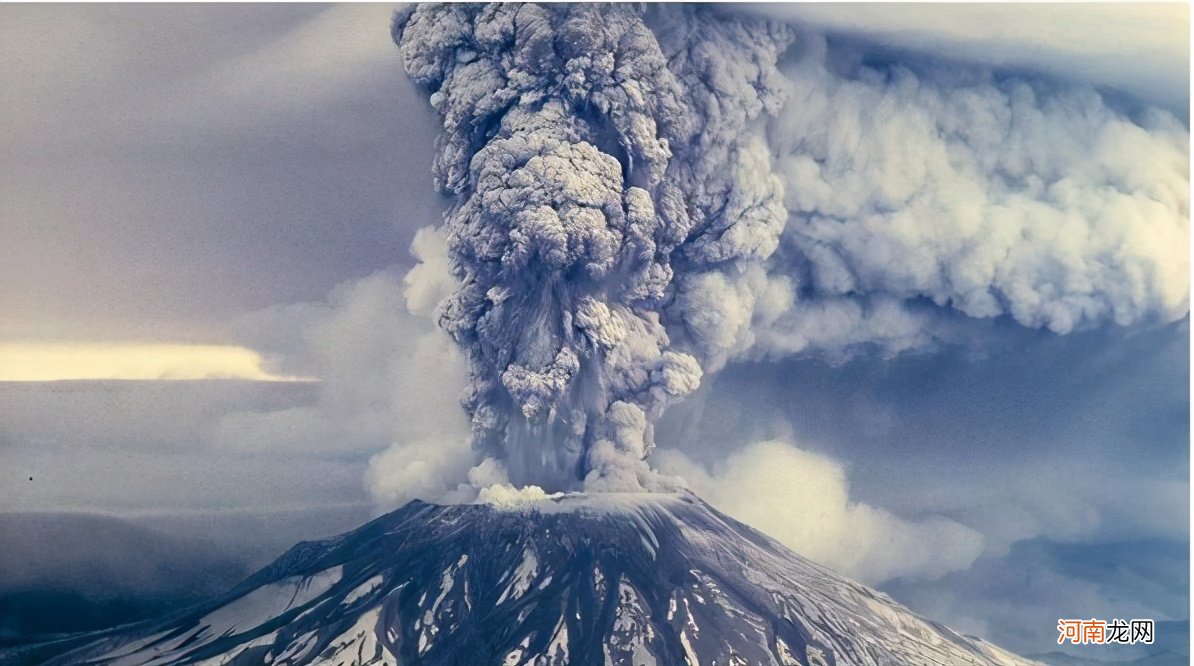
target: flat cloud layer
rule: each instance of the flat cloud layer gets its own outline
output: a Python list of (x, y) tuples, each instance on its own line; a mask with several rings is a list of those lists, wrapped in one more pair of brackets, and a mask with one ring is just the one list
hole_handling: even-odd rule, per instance
[(305, 381), (305, 378), (272, 374), (263, 368), (261, 356), (251, 349), (229, 345), (111, 344), (0, 343), (0, 382), (32, 382), (74, 380), (166, 380), (237, 379), (257, 381)]
[(1024, 4), (868, 3), (813, 3), (738, 5), (734, 9), (791, 20), (834, 34), (862, 37), (874, 45), (884, 45), (891, 50), (905, 50), (907, 55), (931, 52), (935, 58), (982, 64), (1009, 70), (1041, 72), (1063, 80), (1080, 81), (1127, 92), (1155, 104), (1165, 105), (1182, 114), (1188, 107), (1189, 47), (1189, 7), (1181, 3), (1093, 3), (1089, 2)]

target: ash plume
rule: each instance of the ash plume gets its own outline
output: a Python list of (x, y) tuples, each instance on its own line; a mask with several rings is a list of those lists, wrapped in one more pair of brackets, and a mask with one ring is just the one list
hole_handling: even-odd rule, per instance
[(554, 490), (663, 490), (679, 483), (647, 467), (658, 416), (728, 362), (748, 358), (880, 348), (890, 353), (939, 343), (945, 320), (999, 318), (1061, 334), (1095, 325), (1174, 321), (1188, 315), (1188, 130), (1164, 110), (1127, 114), (1089, 87), (996, 76), (991, 70), (948, 66), (916, 72), (896, 64), (874, 64), (858, 53), (833, 53), (824, 40), (780, 22), (688, 6), (455, 4), (409, 7), (396, 15), (392, 30), (408, 76), (426, 90), (443, 123), (432, 171), (438, 188), (454, 200), (441, 229), (454, 284), (435, 312), (467, 358), (471, 378), (464, 400), (478, 463), (468, 474), (473, 486), (504, 481)]
[(705, 359), (721, 352), (708, 323), (676, 293), (701, 275), (738, 276), (757, 269), (777, 247), (786, 216), (780, 180), (771, 174), (761, 118), (780, 109), (783, 98), (777, 60), (793, 33), (778, 23), (722, 21), (692, 9), (660, 8), (645, 12), (623, 5), (422, 5), (398, 14), (393, 31), (409, 76), (427, 89), (444, 122), (433, 169), (438, 187), (456, 200), (446, 219), (450, 257), (459, 288), (440, 306), (440, 324), (466, 351), (473, 379), (465, 399), (475, 448), (512, 481), (559, 489), (585, 484), (589, 489), (632, 490), (667, 485), (642, 462), (653, 446), (652, 422), (672, 403), (697, 388)]
[(896, 351), (929, 343), (935, 335), (933, 319), (942, 312), (974, 319), (1003, 317), (1019, 325), (1064, 334), (1097, 326), (1170, 323), (1189, 313), (1189, 129), (1166, 110), (1118, 102), (1091, 87), (946, 63), (872, 63), (850, 47), (834, 48), (812, 34), (802, 40), (803, 52), (784, 65), (790, 101), (767, 131), (790, 215), (781, 246), (772, 261), (772, 280), (787, 284), (798, 297), (782, 303), (756, 334), (760, 341), (753, 353), (783, 354), (868, 340)]

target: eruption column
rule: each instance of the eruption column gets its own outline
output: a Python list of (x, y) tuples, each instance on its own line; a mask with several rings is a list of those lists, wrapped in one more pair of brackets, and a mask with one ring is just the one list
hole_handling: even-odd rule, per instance
[(644, 461), (653, 446), (652, 424), (668, 406), (698, 388), (704, 365), (723, 363), (732, 340), (726, 322), (702, 309), (702, 290), (749, 283), (764, 274), (763, 263), (775, 250), (787, 216), (779, 179), (772, 172), (761, 121), (783, 103), (776, 59), (793, 38), (787, 27), (769, 22), (726, 18), (701, 9), (665, 7), (642, 10), (624, 5), (453, 5), (420, 5), (398, 13), (392, 30), (408, 75), (426, 90), (443, 123), (433, 170), (438, 188), (455, 200), (445, 217), (450, 257), (460, 287), (440, 306), (440, 324), (467, 353), (472, 381), (464, 401), (472, 423), (473, 446), (486, 461), (478, 470), (501, 470), (510, 481), (553, 489), (636, 490), (668, 487), (669, 481), (651, 472)]

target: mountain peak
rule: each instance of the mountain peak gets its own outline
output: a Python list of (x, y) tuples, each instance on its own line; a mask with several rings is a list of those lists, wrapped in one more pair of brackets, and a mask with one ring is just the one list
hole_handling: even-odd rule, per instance
[(915, 615), (884, 595), (801, 558), (764, 535), (721, 514), (693, 494), (603, 494), (546, 496), (525, 501), (443, 506), (416, 501), (336, 538), (299, 544), (222, 597), (171, 617), (59, 643), (54, 664), (304, 664), (327, 663), (382, 664), (768, 664), (816, 666), (883, 664), (1024, 664), (1031, 663)]

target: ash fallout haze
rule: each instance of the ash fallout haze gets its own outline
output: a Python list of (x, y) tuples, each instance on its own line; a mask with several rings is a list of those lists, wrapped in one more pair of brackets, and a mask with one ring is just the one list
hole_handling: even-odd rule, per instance
[[(671, 4), (151, 5), (0, 5), (0, 235), (0, 469), (0, 538), (0, 663), (785, 664), (1189, 663), (1189, 17), (1186, 5), (703, 5)], [(1057, 636), (1063, 619), (1151, 620), (1154, 640), (1066, 642)]]

